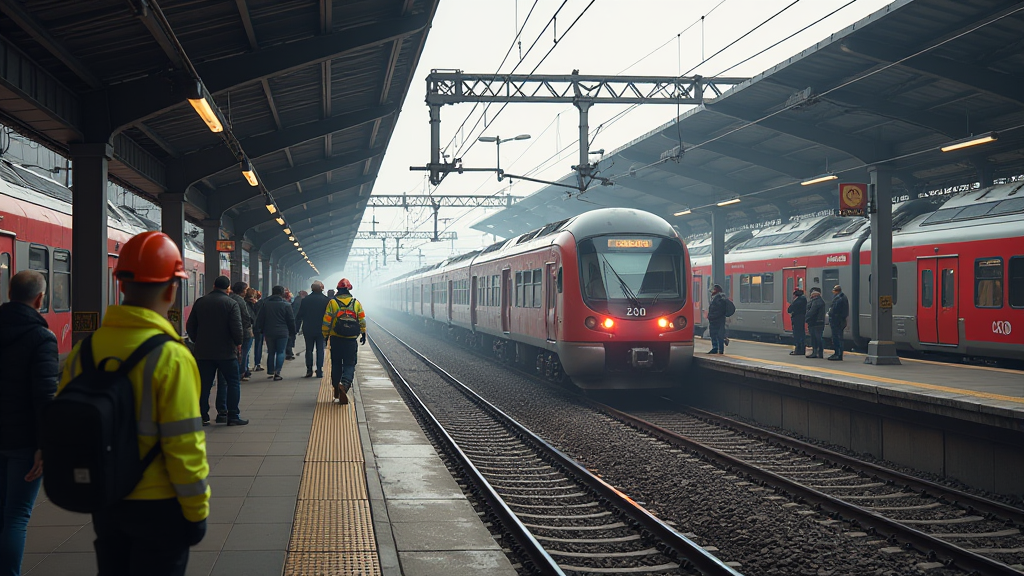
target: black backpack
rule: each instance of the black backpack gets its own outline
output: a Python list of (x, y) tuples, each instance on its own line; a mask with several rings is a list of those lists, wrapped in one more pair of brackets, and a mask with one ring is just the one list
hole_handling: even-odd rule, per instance
[(110, 357), (95, 365), (90, 336), (83, 341), (79, 353), (82, 369), (46, 407), (44, 413), (44, 435), (41, 441), (45, 462), (44, 486), (48, 497), (54, 504), (71, 511), (85, 513), (96, 512), (117, 503), (131, 493), (141, 479), (144, 472), (160, 452), (160, 441), (140, 461), (134, 389), (128, 375), (132, 368), (154, 351), (159, 354), (159, 349), (173, 338), (163, 333), (147, 339), (112, 373), (104, 369)]
[(730, 299), (725, 299), (725, 316), (730, 317), (734, 315), (736, 311), (735, 305)]
[(362, 332), (355, 309), (356, 298), (352, 298), (347, 306), (341, 302), (341, 298), (336, 298), (339, 308), (332, 319), (331, 332), (340, 336), (349, 337), (358, 336)]

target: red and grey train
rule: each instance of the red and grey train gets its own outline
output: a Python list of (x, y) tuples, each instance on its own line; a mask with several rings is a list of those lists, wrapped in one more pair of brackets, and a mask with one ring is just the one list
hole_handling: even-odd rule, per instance
[[(975, 358), (1024, 360), (1024, 180), (961, 193), (944, 201), (928, 198), (912, 200), (893, 207), (893, 307), (894, 337), (899, 349)], [(754, 235), (746, 231), (735, 234), (743, 240), (726, 246), (726, 290), (738, 310), (729, 321), (730, 332), (761, 338), (785, 338), (793, 333), (787, 310), (794, 288), (820, 287), (827, 302), (833, 285), (841, 284), (851, 301), (851, 318), (843, 338), (863, 348), (873, 336), (871, 317), (872, 288), (870, 227), (866, 219), (821, 217), (766, 228)], [(705, 293), (710, 284), (710, 256), (704, 241), (691, 243), (694, 293)], [(700, 328), (706, 327), (707, 302), (694, 299), (694, 313)]]
[[(59, 351), (62, 355), (70, 352), (72, 346), (71, 321), (71, 260), (74, 256), (72, 241), (71, 192), (59, 184), (13, 164), (0, 161), (0, 303), (7, 301), (11, 276), (24, 268), (37, 270), (46, 277), (47, 287), (41, 312), (58, 340)], [(108, 261), (106, 273), (108, 277), (108, 305), (119, 303), (119, 293), (112, 273), (121, 247), (130, 237), (155, 226), (126, 210), (108, 204)], [(191, 277), (182, 281), (184, 300), (184, 318), (190, 311), (193, 303), (201, 293), (205, 275), (202, 253), (187, 246), (185, 252), (185, 267)], [(222, 261), (222, 275), (228, 273)]]
[(414, 272), (387, 282), (382, 291), (389, 307), (436, 324), (470, 346), (493, 351), (500, 358), (533, 367), (555, 381), (568, 377), (579, 387), (593, 389), (657, 388), (675, 385), (691, 363), (693, 350), (693, 306), (689, 303), (690, 269), (687, 248), (670, 224), (658, 216), (638, 210), (611, 208), (594, 210)]

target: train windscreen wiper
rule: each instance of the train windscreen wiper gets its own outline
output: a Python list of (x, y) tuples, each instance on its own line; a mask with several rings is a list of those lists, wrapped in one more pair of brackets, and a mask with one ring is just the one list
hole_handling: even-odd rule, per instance
[(638, 298), (621, 276), (617, 272), (604, 255), (605, 254), (601, 254), (605, 267), (612, 272), (618, 281), (620, 286), (620, 289), (628, 300), (637, 308), (641, 307), (641, 305)]

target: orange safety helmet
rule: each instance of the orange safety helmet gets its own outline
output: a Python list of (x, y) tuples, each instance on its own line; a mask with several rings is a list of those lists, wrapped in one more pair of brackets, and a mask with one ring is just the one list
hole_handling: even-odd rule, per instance
[(353, 287), (350, 281), (346, 278), (342, 278), (337, 285), (337, 289), (342, 289), (351, 290)]
[(147, 231), (133, 237), (122, 247), (114, 273), (118, 280), (145, 283), (157, 283), (166, 282), (174, 278), (188, 278), (180, 250), (169, 236), (159, 231)]

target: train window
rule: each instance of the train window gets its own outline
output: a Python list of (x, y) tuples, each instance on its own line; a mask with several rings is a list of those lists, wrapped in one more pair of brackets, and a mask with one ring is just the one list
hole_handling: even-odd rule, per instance
[(523, 295), (523, 271), (517, 271), (515, 277), (515, 307), (522, 307), (524, 302)]
[(46, 313), (49, 309), (49, 290), (51, 282), (49, 272), (49, 252), (45, 247), (31, 246), (29, 249), (29, 269), (38, 271), (43, 275), (48, 289), (44, 292), (43, 303), (40, 312)]
[(562, 267), (559, 267), (557, 273), (556, 285), (557, 293), (563, 293), (563, 271)]
[(1009, 296), (1009, 305), (1014, 308), (1024, 308), (1024, 256), (1015, 256), (1010, 258), (1008, 270)]
[(726, 277), (726, 285), (724, 289), (726, 298), (732, 299), (731, 285), (732, 287), (732, 275)]
[(70, 298), (71, 288), (71, 273), (70, 252), (66, 250), (58, 250), (54, 250), (53, 259), (53, 284), (52, 288), (53, 310), (61, 312), (70, 310), (71, 306)]
[(539, 308), (543, 306), (542, 293), (543, 274), (541, 269), (534, 269), (532, 277), (532, 294), (530, 307)]
[(943, 269), (941, 273), (941, 306), (944, 308), (951, 308), (955, 306), (956, 299), (955, 296), (955, 282), (954, 271), (951, 269)]
[(934, 297), (934, 282), (933, 271), (930, 269), (926, 269), (921, 271), (921, 306), (924, 308), (932, 308)]
[(774, 303), (774, 273), (764, 273), (762, 277), (761, 295), (763, 303)]
[(500, 306), (501, 302), (500, 285), (500, 275), (491, 275), (491, 283), (490, 306)]
[(750, 294), (751, 288), (750, 275), (742, 274), (740, 276), (740, 303), (750, 303)]
[(8, 253), (0, 253), (0, 304), (7, 302), (8, 298), (11, 274), (11, 255)]
[(1001, 308), (1003, 304), (1003, 258), (984, 258), (975, 260), (975, 307), (980, 308)]
[(794, 279), (795, 278), (791, 277), (786, 278), (785, 296), (787, 299), (792, 295), (795, 290), (794, 285)]
[(830, 303), (832, 299), (832, 289), (834, 286), (839, 284), (839, 269), (825, 269), (822, 274), (823, 298), (827, 303)]
[(1010, 214), (1020, 212), (1024, 212), (1024, 197), (1008, 199), (999, 202), (989, 213), (990, 216)]

